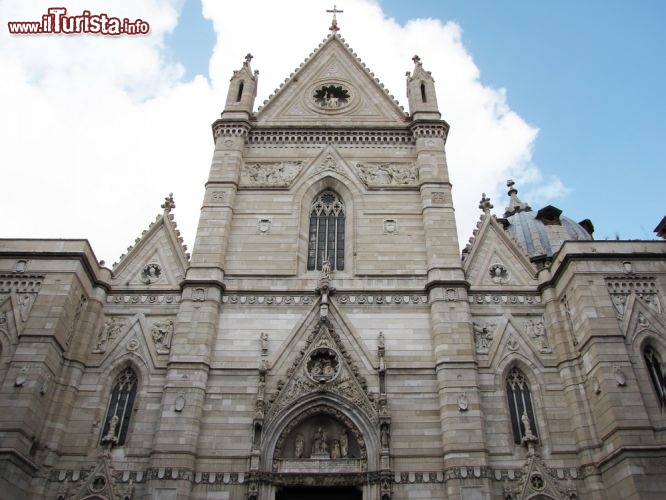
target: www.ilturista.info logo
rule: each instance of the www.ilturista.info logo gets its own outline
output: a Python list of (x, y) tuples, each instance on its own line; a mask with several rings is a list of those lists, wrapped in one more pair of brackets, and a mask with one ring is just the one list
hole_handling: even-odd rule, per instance
[(50, 7), (47, 14), (42, 15), (41, 21), (20, 21), (8, 22), (9, 33), (14, 34), (32, 35), (39, 34), (93, 34), (114, 36), (123, 35), (145, 35), (149, 33), (150, 29), (149, 23), (140, 19), (131, 21), (127, 18), (122, 19), (109, 16), (104, 13), (94, 15), (85, 9), (81, 15), (68, 16), (66, 7)]

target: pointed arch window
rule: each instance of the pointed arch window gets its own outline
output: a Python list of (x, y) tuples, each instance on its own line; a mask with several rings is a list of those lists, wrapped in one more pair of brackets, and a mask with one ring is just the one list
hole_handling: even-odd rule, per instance
[(506, 387), (509, 409), (514, 440), (515, 444), (521, 444), (528, 433), (526, 427), (525, 419), (529, 424), (532, 438), (538, 437), (536, 422), (534, 414), (532, 399), (528, 381), (524, 374), (515, 366), (508, 374), (506, 382)]
[(666, 404), (666, 367), (657, 351), (652, 346), (648, 345), (644, 349), (643, 354), (648, 371), (654, 388), (659, 400), (660, 407), (663, 409)]
[(136, 396), (138, 381), (136, 374), (133, 369), (128, 367), (119, 374), (115, 379), (102, 431), (101, 440), (103, 444), (112, 441), (119, 446), (125, 444), (134, 402)]
[(345, 207), (339, 196), (332, 191), (325, 191), (316, 197), (311, 207), (310, 213), (307, 270), (321, 270), (323, 261), (328, 260), (332, 270), (344, 270), (345, 222)]

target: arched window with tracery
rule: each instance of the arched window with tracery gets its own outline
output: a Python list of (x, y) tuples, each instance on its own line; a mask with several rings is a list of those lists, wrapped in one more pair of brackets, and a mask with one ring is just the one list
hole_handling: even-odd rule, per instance
[[(538, 437), (537, 429), (530, 389), (528, 381), (524, 374), (515, 366), (508, 374), (506, 382), (506, 387), (509, 409), (514, 440), (515, 444), (521, 444), (523, 440), (528, 434), (528, 429), (531, 433), (533, 439)], [(528, 422), (530, 429), (525, 428)]]
[(316, 197), (311, 207), (310, 214), (307, 270), (322, 270), (322, 264), (325, 260), (329, 261), (331, 270), (344, 270), (345, 222), (345, 207), (339, 196), (334, 191), (324, 191)]
[(132, 368), (128, 367), (121, 372), (115, 379), (102, 431), (101, 438), (102, 443), (112, 443), (119, 446), (125, 444), (134, 402), (136, 396), (138, 381), (136, 374)]
[(643, 354), (648, 371), (654, 388), (659, 400), (660, 407), (663, 408), (666, 404), (666, 367), (657, 351), (652, 346), (648, 345), (643, 349)]

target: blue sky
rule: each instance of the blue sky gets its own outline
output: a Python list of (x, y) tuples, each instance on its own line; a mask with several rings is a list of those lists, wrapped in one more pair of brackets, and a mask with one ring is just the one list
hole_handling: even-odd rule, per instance
[[(462, 247), (480, 214), (477, 205), (482, 191), (490, 194), (498, 216), (507, 204), (505, 179), (515, 178), (521, 199), (537, 209), (551, 203), (575, 220), (592, 219), (597, 239), (649, 239), (666, 211), (661, 200), (664, 183), (666, 49), (666, 2), (647, 0), (632, 3), (617, 0), (505, 1), (497, 0), (447, 1), (350, 0), (338, 2), (341, 35), (405, 106), (404, 73), (413, 68), (412, 55), (417, 52), (436, 80), (440, 111), (451, 126), (447, 149)], [(1, 213), (21, 213), (21, 217), (5, 217), (0, 224), (0, 237), (88, 238), (98, 257), (112, 263), (157, 215), (164, 197), (173, 190), (177, 206), (175, 214), (186, 242), (191, 248), (213, 148), (210, 125), (220, 115), (232, 71), (239, 68), (247, 51), (254, 53), (253, 68), (260, 71), (258, 107), (329, 33), (331, 2), (318, 0), (220, 2), (213, 0), (159, 0), (139, 3), (129, 0), (113, 2), (73, 0), (66, 3), (71, 12), (88, 10), (150, 21), (151, 33), (146, 37), (55, 36), (16, 36), (0, 30), (0, 108), (5, 116), (0, 122), (4, 145), (0, 153), (4, 184), (15, 187), (0, 198)], [(0, 27), (13, 20), (38, 20), (52, 4), (47, 0), (5, 0), (0, 11)]]

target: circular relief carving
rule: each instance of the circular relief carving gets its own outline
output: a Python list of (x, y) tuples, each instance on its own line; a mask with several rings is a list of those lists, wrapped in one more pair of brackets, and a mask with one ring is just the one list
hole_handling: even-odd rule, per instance
[(95, 493), (99, 493), (103, 491), (106, 486), (106, 480), (104, 476), (100, 475), (97, 475), (90, 484), (90, 490)]
[(140, 279), (143, 283), (148, 284), (158, 281), (162, 273), (161, 267), (155, 263), (148, 263), (143, 269), (141, 273)]
[(316, 87), (313, 93), (313, 99), (315, 104), (319, 109), (335, 111), (346, 107), (350, 102), (352, 98), (350, 91), (345, 85), (338, 83), (326, 83)]
[(539, 474), (535, 473), (530, 476), (530, 484), (532, 488), (538, 491), (540, 491), (544, 489), (545, 485), (543, 477)]
[(311, 379), (320, 383), (325, 383), (335, 378), (339, 372), (340, 364), (336, 352), (331, 349), (324, 347), (311, 351), (310, 358), (307, 363), (306, 368), (308, 374)]
[(509, 273), (507, 269), (504, 265), (500, 264), (493, 264), (489, 269), (489, 273), (491, 280), (495, 283), (505, 283), (509, 281)]

